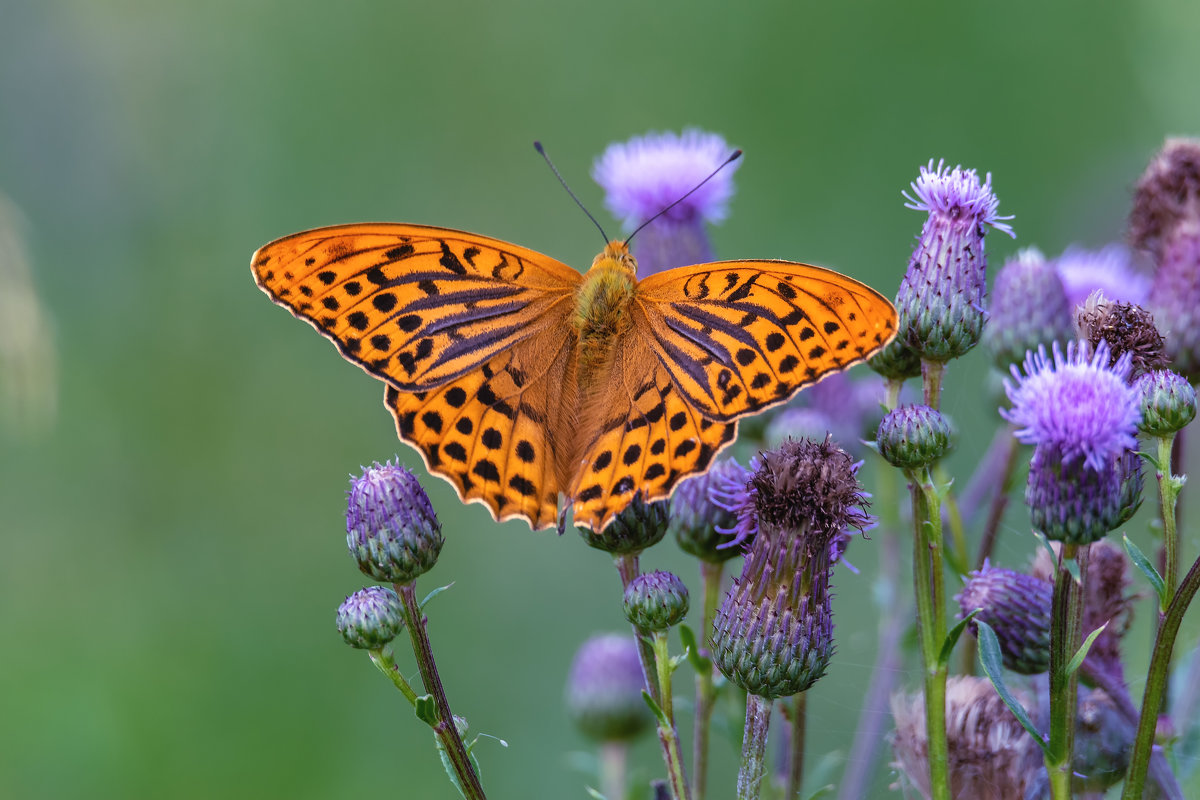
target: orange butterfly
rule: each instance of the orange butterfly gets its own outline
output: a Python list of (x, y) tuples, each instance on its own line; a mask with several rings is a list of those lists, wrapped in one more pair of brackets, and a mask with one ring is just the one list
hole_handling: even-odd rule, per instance
[(404, 224), (353, 224), (306, 231), (274, 241), (254, 253), (251, 266), (258, 285), (275, 300), (335, 343), (345, 358), (386, 382), (385, 403), (393, 413), (400, 438), (420, 450), (428, 470), (449, 481), (464, 501), (484, 503), (498, 520), (523, 518), (535, 529), (555, 524), (560, 497), (573, 506), (575, 523), (599, 532), (641, 491), (647, 501), (666, 498), (683, 477), (706, 470), (717, 453), (736, 438), (737, 419), (785, 401), (803, 387), (869, 357), (895, 336), (896, 312), (886, 297), (847, 276), (819, 267), (777, 260), (726, 261), (672, 269), (637, 280), (637, 265), (625, 242), (612, 240), (585, 275), (538, 252), (487, 237), (439, 227)]

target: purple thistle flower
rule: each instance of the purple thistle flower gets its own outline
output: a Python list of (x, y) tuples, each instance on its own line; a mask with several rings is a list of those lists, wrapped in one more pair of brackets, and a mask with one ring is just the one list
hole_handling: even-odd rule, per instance
[(1136, 430), (1141, 418), (1139, 393), (1128, 382), (1132, 364), (1128, 353), (1111, 365), (1107, 344), (1102, 341), (1089, 358), (1083, 345), (1069, 342), (1065, 358), (1056, 343), (1051, 360), (1042, 348), (1026, 357), (1024, 377), (1014, 366), (1011, 371), (1016, 383), (1005, 382), (1005, 388), (1013, 408), (1000, 414), (1020, 428), (1013, 434), (1021, 441), (1035, 446), (1025, 493), (1035, 527), (1051, 539), (1078, 544), (1094, 542), (1130, 518), (1140, 502), (1141, 472), (1138, 458), (1128, 455), (1136, 446)]
[(1090, 357), (1079, 343), (1069, 342), (1065, 357), (1057, 344), (1052, 347), (1053, 357), (1048, 357), (1044, 347), (1028, 355), (1024, 363), (1024, 376), (1015, 365), (1011, 368), (1013, 382), (1005, 379), (1005, 390), (1014, 408), (1000, 410), (1001, 416), (1019, 427), (1014, 436), (1025, 444), (1056, 447), (1066, 462), (1082, 457), (1086, 466), (1096, 470), (1106, 468), (1121, 452), (1136, 448), (1136, 433), (1140, 415), (1138, 394), (1129, 384), (1132, 360), (1125, 355), (1110, 367), (1108, 345), (1102, 341)]
[(751, 484), (750, 480), (759, 467), (758, 458), (753, 458), (749, 470), (733, 461), (726, 462), (731, 465), (717, 475), (707, 489), (709, 500), (716, 506), (732, 514), (735, 522), (730, 526), (720, 526), (716, 529), (721, 533), (733, 535), (733, 539), (720, 546), (722, 549), (748, 546), (758, 532), (758, 520), (754, 500), (756, 492)]
[(718, 223), (726, 217), (729, 201), (734, 192), (733, 174), (739, 164), (731, 164), (698, 189), (698, 185), (728, 158), (732, 150), (721, 136), (689, 128), (680, 135), (670, 132), (648, 134), (610, 145), (593, 165), (592, 177), (606, 192), (606, 207), (621, 220), (626, 230), (631, 230), (681, 199), (691, 190), (696, 190), (640, 232), (634, 240), (633, 249), (643, 275), (679, 266), (712, 261), (714, 257), (704, 223)]
[(1074, 338), (1070, 303), (1060, 276), (1036, 248), (1027, 248), (1005, 262), (996, 277), (992, 293), (990, 317), (983, 336), (997, 366), (1005, 370), (1012, 364), (1022, 362), (1027, 352), (1056, 341), (1065, 342)]
[(636, 641), (629, 635), (601, 634), (589, 638), (578, 650), (571, 667), (565, 690), (565, 704), (569, 715), (584, 734), (599, 741), (626, 741), (652, 728), (653, 718), (642, 697), (645, 684)]
[(347, 546), (362, 571), (375, 580), (402, 584), (411, 582), (434, 566), (444, 542), (439, 521), (427, 496), (417, 477), (402, 465), (390, 463), (365, 468), (362, 476), (353, 480), (348, 494), (347, 525)]
[(712, 499), (711, 492), (715, 490), (723, 498), (727, 497), (727, 492), (747, 483), (750, 473), (733, 460), (720, 460), (706, 472), (683, 480), (673, 493), (670, 502), (670, 520), (668, 529), (673, 532), (677, 542), (682, 550), (704, 561), (720, 563), (740, 555), (740, 549), (730, 545), (727, 534), (737, 526), (737, 517), (727, 506), (728, 500), (722, 500), (723, 505)]
[(942, 161), (935, 166), (931, 160), (912, 185), (913, 195), (905, 194), (908, 208), (929, 213), (897, 295), (896, 303), (900, 317), (899, 328), (904, 339), (924, 360), (943, 363), (966, 353), (979, 341), (985, 320), (986, 264), (983, 236), (988, 226), (1012, 235), (1011, 226), (1001, 220), (1012, 219), (998, 216), (998, 201), (991, 188), (990, 173), (981, 184), (975, 171), (958, 167), (948, 170)]
[(1095, 252), (1078, 247), (1069, 247), (1052, 263), (1061, 280), (1069, 306), (1073, 308), (1085, 302), (1094, 291), (1100, 290), (1107, 299), (1137, 305), (1145, 305), (1150, 289), (1150, 279), (1135, 269), (1131, 253), (1127, 247), (1118, 243), (1112, 243)]
[(1132, 243), (1151, 252), (1157, 266), (1147, 304), (1164, 334), (1172, 368), (1194, 382), (1200, 379), (1200, 139), (1168, 139), (1161, 150), (1150, 163), (1138, 183), (1131, 212), (1129, 235)]
[(985, 622), (995, 629), (1005, 667), (1021, 674), (1038, 674), (1049, 670), (1050, 649), (1051, 611), (1053, 584), (1041, 578), (985, 564), (983, 569), (970, 573), (961, 593), (955, 597), (960, 607), (959, 619), (978, 609), (982, 609), (968, 625), (972, 632), (977, 632), (976, 619)]

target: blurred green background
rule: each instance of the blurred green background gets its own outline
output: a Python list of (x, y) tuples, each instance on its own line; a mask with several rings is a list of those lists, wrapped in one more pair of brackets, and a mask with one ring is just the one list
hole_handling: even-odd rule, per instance
[[(8, 196), (49, 327), (15, 314), (0, 322), (7, 349), (0, 387), (10, 392), (0, 442), (0, 797), (345, 797), (380, 791), (399, 797), (452, 797), (426, 730), (363, 656), (342, 645), (332, 627), (336, 603), (363, 583), (344, 551), (342, 514), (348, 473), (396, 454), (415, 467), (420, 459), (396, 440), (378, 385), (255, 289), (249, 255), (268, 239), (313, 226), (371, 219), (423, 222), (487, 233), (586, 267), (601, 241), (529, 147), (541, 138), (587, 206), (602, 214), (601, 192), (587, 178), (592, 159), (610, 142), (648, 131), (702, 126), (746, 150), (730, 219), (713, 233), (720, 257), (784, 257), (832, 265), (893, 295), (922, 220), (899, 196), (931, 157), (987, 171), (1019, 238), (988, 237), (992, 265), (1030, 243), (1055, 254), (1072, 241), (1095, 247), (1121, 236), (1132, 183), (1166, 134), (1200, 134), (1200, 6), (1183, 0), (1041, 3), (813, 2), (381, 3), (0, 0), (0, 191)], [(462, 507), (441, 480), (427, 483), (448, 535), (441, 561), (421, 586), (457, 582), (431, 608), (431, 633), (454, 710), (511, 745), (480, 744), (485, 783), (492, 797), (585, 797), (573, 753), (589, 750), (560, 712), (561, 684), (576, 645), (595, 630), (622, 629), (618, 579), (608, 559), (575, 537), (494, 524), (480, 506)], [(838, 654), (831, 672), (810, 695), (811, 759), (848, 748), (873, 657), (875, 542), (852, 545), (861, 576), (838, 573)], [(946, 404), (963, 433), (951, 470), (965, 478), (990, 436), (995, 415), (977, 388), (986, 356), (977, 352), (952, 369)], [(732, 787), (738, 729), (717, 737), (714, 787)], [(1031, 549), (1019, 514), (998, 551), (1005, 566), (1019, 566)], [(646, 567), (675, 567), (695, 586), (693, 568), (668, 541), (642, 559)], [(644, 742), (636, 758), (644, 779), (662, 771), (653, 742)], [(886, 794), (887, 769), (879, 770), (875, 792)], [(0, 290), (18, 296), (19, 276)]]

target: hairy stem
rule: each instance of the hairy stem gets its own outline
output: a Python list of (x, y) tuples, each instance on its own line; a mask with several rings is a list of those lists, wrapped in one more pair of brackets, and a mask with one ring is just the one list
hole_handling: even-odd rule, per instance
[(747, 697), (747, 704), (741, 764), (737, 780), (737, 800), (757, 800), (766, 775), (765, 755), (772, 704), (772, 701), (749, 693)]
[(803, 785), (806, 724), (806, 693), (800, 693), (792, 698), (789, 704), (786, 700), (784, 705), (791, 730), (787, 780), (784, 798), (798, 798)]
[(426, 622), (415, 594), (415, 582), (393, 585), (403, 604), (407, 626), (425, 690), (433, 697), (438, 713), (438, 720), (433, 730), (441, 742), (452, 769), (458, 777), (460, 787), (467, 800), (483, 800), (485, 796), (483, 789), (458, 730), (436, 667), (431, 644), (427, 634)]
[(1077, 707), (1078, 671), (1067, 672), (1067, 666), (1079, 646), (1082, 611), (1083, 586), (1075, 581), (1066, 565), (1067, 560), (1074, 558), (1079, 566), (1081, 580), (1086, 578), (1086, 556), (1088, 546), (1064, 544), (1060, 552), (1052, 604), (1051, 645), (1049, 678), (1050, 712), (1050, 730), (1048, 746), (1044, 756), (1053, 800), (1070, 800), (1071, 767)]

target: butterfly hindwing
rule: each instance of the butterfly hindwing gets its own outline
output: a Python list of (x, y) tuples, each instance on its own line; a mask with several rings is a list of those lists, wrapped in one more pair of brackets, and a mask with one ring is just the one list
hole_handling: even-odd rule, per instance
[(735, 261), (691, 266), (654, 274), (638, 282), (634, 321), (649, 332), (655, 354), (689, 404), (710, 419), (729, 421), (786, 400), (802, 387), (867, 358), (895, 335), (895, 312), (889, 300), (858, 281), (827, 269), (785, 261)]
[(568, 428), (562, 416), (573, 404), (573, 340), (562, 336), (557, 326), (566, 323), (556, 319), (550, 330), (497, 355), (479, 368), (430, 391), (412, 393), (388, 386), (384, 401), (395, 417), (399, 436), (422, 452), (427, 468), (450, 482), (464, 501), (484, 503), (498, 520), (523, 517), (535, 530), (555, 523), (559, 493), (565, 489), (561, 474), (565, 457), (551, 432)]
[(580, 432), (586, 432), (575, 477), (568, 492), (574, 503), (575, 524), (599, 531), (628, 504), (639, 490), (648, 502), (667, 498), (679, 479), (706, 469), (715, 455), (735, 438), (737, 422), (721, 422), (708, 419), (688, 403), (676, 387), (667, 369), (658, 363), (643, 333), (633, 328), (616, 343), (609, 372), (593, 396), (597, 401), (585, 405), (581, 418)]
[(396, 224), (357, 224), (316, 229), (280, 239), (261, 248), (252, 259), (256, 281), (275, 300), (334, 341), (345, 357), (404, 391), (422, 391), (441, 385), (475, 369), (545, 327), (540, 321), (554, 310), (568, 304), (581, 277), (578, 272), (544, 255), (490, 238), (444, 228)]

